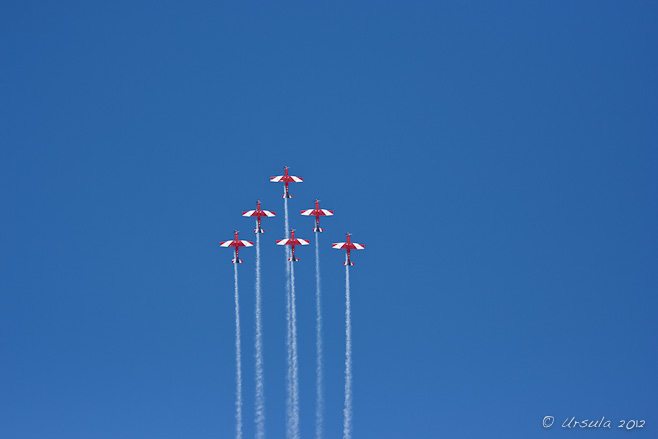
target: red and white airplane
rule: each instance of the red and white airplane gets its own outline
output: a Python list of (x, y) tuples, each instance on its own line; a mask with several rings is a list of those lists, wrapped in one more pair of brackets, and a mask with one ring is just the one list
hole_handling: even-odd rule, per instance
[(246, 217), (256, 217), (257, 221), (257, 228), (253, 231), (256, 233), (264, 233), (264, 229), (261, 229), (261, 226), (260, 222), (262, 217), (275, 217), (275, 212), (265, 210), (261, 210), (261, 205), (260, 201), (257, 201), (257, 210), (243, 211), (242, 215)]
[(316, 216), (316, 227), (312, 230), (315, 232), (323, 232), (323, 229), (319, 227), (319, 216), (330, 216), (334, 215), (334, 211), (319, 208), (319, 200), (316, 199), (315, 204), (315, 209), (303, 210), (301, 211), (301, 215), (308, 216)]
[(332, 244), (332, 248), (337, 249), (347, 249), (347, 258), (345, 263), (344, 261), (344, 265), (354, 265), (354, 263), (350, 261), (350, 250), (363, 249), (366, 247), (361, 244), (351, 242), (351, 238), (350, 233), (347, 233), (347, 242), (341, 242)]
[(239, 240), (238, 236), (238, 232), (236, 229), (235, 234), (235, 239), (231, 241), (224, 241), (220, 243), (220, 246), (225, 247), (235, 247), (235, 259), (232, 260), (233, 263), (240, 263), (244, 262), (238, 257), (239, 247), (246, 246), (244, 247), (249, 247), (253, 246), (253, 242), (243, 240)]
[(287, 165), (284, 169), (284, 176), (279, 176), (271, 177), (270, 180), (272, 182), (285, 182), (285, 187), (284, 194), (281, 196), (284, 198), (292, 198), (288, 191), (288, 184), (291, 182), (303, 182), (303, 178), (289, 175)]
[(291, 238), (287, 239), (277, 240), (277, 245), (290, 245), (292, 248), (292, 257), (287, 260), (292, 261), (299, 261), (299, 259), (295, 257), (295, 245), (308, 245), (309, 241), (307, 240), (295, 238), (295, 234), (294, 229), (291, 229)]

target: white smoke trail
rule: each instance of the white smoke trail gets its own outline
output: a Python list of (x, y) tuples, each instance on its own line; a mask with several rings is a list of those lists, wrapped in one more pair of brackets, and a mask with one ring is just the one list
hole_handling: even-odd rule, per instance
[(240, 327), (239, 308), (238, 285), (238, 275), (237, 260), (234, 266), (234, 276), (235, 296), (236, 336), (235, 344), (236, 352), (236, 439), (242, 439), (242, 383), (241, 360), (241, 350)]
[[(292, 369), (291, 365), (292, 361), (291, 334), (291, 324), (290, 291), (290, 269), (288, 260), (289, 254), (289, 247), (285, 245), (285, 252), (284, 252), (286, 259), (285, 263), (286, 273), (286, 320), (287, 326), (286, 337), (287, 359), (287, 372), (286, 381), (287, 389), (286, 412), (287, 438), (291, 439), (291, 428), (292, 396), (292, 382), (291, 375)], [(289, 227), (287, 198), (284, 197), (284, 237), (288, 239)]]
[(261, 323), (261, 277), (260, 254), (260, 233), (256, 233), (256, 277), (255, 290), (256, 294), (255, 315), (256, 328), (255, 335), (255, 364), (256, 386), (255, 414), (256, 434), (256, 439), (265, 439), (265, 405), (264, 384)]
[[(294, 389), (293, 391), (292, 366), (292, 327), (291, 300), (289, 275), (286, 282), (286, 309), (287, 331), (286, 336), (287, 358), (287, 374), (286, 378), (287, 390), (286, 411), (287, 439), (293, 439), (294, 437), (293, 407), (294, 407), (293, 399)], [(291, 270), (287, 268), (288, 276)], [(286, 264), (290, 264), (287, 261)]]
[[(287, 423), (287, 439), (299, 439), (299, 419), (298, 396), (297, 369), (296, 322), (296, 315), (294, 301), (294, 275), (292, 272), (292, 261), (288, 262), (291, 256), (290, 246), (285, 246), (286, 266), (286, 308), (287, 330), (286, 340), (287, 354), (287, 403), (286, 407)], [(289, 239), (289, 219), (287, 198), (284, 197), (284, 216), (285, 238)]]
[[(284, 198), (284, 218), (285, 236), (286, 240), (289, 236), (289, 228), (288, 211), (288, 207), (287, 198)], [(288, 247), (285, 248), (288, 249)]]
[(291, 345), (292, 351), (291, 355), (292, 365), (292, 370), (291, 374), (292, 382), (292, 417), (291, 421), (292, 429), (292, 438), (297, 439), (299, 438), (299, 394), (298, 371), (297, 337), (296, 326), (295, 286), (294, 267), (292, 260), (290, 263), (290, 285), (291, 321)]
[(321, 300), (320, 277), (319, 248), (319, 233), (315, 232), (315, 239), (316, 277), (316, 439), (322, 439), (323, 431), (323, 418), (324, 408), (323, 385), (323, 357), (322, 334), (322, 319)]
[(346, 439), (351, 439), (352, 421), (352, 371), (351, 320), (350, 288), (349, 273), (349, 265), (346, 265), (346, 324), (345, 328), (346, 332), (346, 346), (345, 369), (345, 396), (344, 415), (343, 438)]

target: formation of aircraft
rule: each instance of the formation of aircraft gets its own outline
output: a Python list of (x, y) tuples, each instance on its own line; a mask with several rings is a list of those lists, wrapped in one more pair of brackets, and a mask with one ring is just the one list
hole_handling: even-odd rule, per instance
[(265, 233), (261, 226), (260, 222), (262, 217), (274, 217), (276, 212), (264, 210), (261, 210), (261, 205), (260, 201), (257, 201), (257, 210), (243, 211), (242, 215), (246, 217), (257, 217), (257, 228), (253, 231), (256, 233)]
[(353, 266), (354, 264), (350, 259), (350, 250), (358, 250), (366, 248), (361, 244), (351, 242), (351, 237), (350, 233), (347, 233), (346, 242), (341, 242), (332, 244), (332, 248), (337, 249), (343, 249), (347, 250), (347, 258), (343, 265), (349, 265)]
[(294, 229), (291, 229), (291, 238), (287, 239), (277, 240), (277, 245), (290, 245), (292, 248), (292, 257), (287, 260), (294, 262), (300, 260), (295, 257), (295, 245), (308, 245), (310, 241), (303, 239), (299, 238), (295, 238), (295, 233)]
[(331, 216), (335, 213), (333, 211), (319, 208), (319, 200), (315, 199), (315, 209), (302, 210), (300, 215), (309, 216), (315, 216), (316, 220), (316, 227), (312, 230), (315, 232), (323, 232), (323, 229), (319, 227), (319, 216)]
[[(324, 232), (319, 223), (320, 216), (333, 216), (335, 211), (319, 208), (319, 200), (315, 199), (315, 209), (302, 210), (300, 215), (307, 216), (314, 216), (316, 221), (313, 230), (315, 232)], [(242, 215), (246, 217), (254, 217), (257, 221), (257, 226), (254, 230), (255, 233), (264, 233), (265, 231), (261, 227), (261, 218), (266, 217), (275, 217), (275, 212), (261, 209), (261, 202), (257, 200), (257, 206), (256, 210), (243, 211)], [(346, 242), (341, 242), (332, 244), (332, 248), (337, 249), (343, 249), (347, 251), (346, 260), (343, 264), (353, 266), (354, 264), (350, 259), (350, 250), (364, 250), (365, 246), (351, 241), (351, 234), (347, 233)], [(239, 258), (239, 247), (253, 247), (253, 242), (239, 239), (237, 230), (236, 229), (234, 239), (230, 241), (224, 241), (219, 244), (223, 247), (233, 247), (235, 250), (235, 258), (231, 260), (234, 263), (240, 263), (244, 262)], [(287, 165), (284, 168), (284, 175), (269, 178), (271, 182), (283, 182), (285, 186), (283, 198), (293, 198), (289, 193), (289, 183), (294, 182), (303, 182), (303, 178), (290, 175)], [(277, 245), (291, 245), (292, 255), (288, 260), (292, 262), (296, 262), (300, 260), (295, 257), (295, 246), (302, 245), (300, 246), (309, 245), (309, 241), (301, 238), (295, 238), (295, 231), (291, 228), (291, 237), (288, 239), (277, 240)]]
[(249, 247), (253, 246), (253, 242), (248, 241), (244, 240), (240, 240), (238, 237), (238, 230), (235, 231), (235, 236), (234, 240), (230, 241), (226, 241), (220, 242), (220, 246), (225, 247), (235, 247), (235, 259), (232, 260), (233, 263), (244, 263), (238, 256), (239, 252), (239, 248), (243, 246), (245, 247)]
[(303, 178), (289, 175), (288, 168), (286, 165), (284, 168), (284, 176), (279, 176), (271, 177), (270, 180), (272, 182), (281, 182), (285, 183), (285, 189), (282, 198), (292, 198), (292, 195), (289, 194), (288, 185), (292, 182), (303, 182)]

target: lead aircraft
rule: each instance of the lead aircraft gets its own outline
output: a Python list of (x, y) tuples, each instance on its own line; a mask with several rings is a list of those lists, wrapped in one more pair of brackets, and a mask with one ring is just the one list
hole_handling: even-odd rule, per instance
[(303, 182), (303, 178), (289, 175), (288, 168), (286, 165), (284, 168), (284, 176), (279, 176), (271, 177), (270, 180), (272, 182), (281, 182), (285, 183), (284, 193), (281, 198), (292, 198), (292, 195), (289, 194), (288, 187), (289, 183), (294, 182)]

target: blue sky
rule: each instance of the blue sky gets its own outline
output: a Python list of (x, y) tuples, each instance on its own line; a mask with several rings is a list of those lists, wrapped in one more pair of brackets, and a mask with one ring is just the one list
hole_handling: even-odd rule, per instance
[[(242, 239), (253, 239), (253, 221), (239, 216), (259, 200), (278, 217), (263, 220), (263, 317), (267, 433), (270, 438), (283, 438), (285, 423), (285, 312), (283, 250), (273, 242), (283, 237), (281, 185), (267, 182), (287, 165), (305, 181), (292, 187), (291, 222), (301, 238), (312, 239), (313, 220), (296, 214), (318, 198), (337, 215), (324, 221), (321, 245), (326, 387), (326, 437), (339, 437), (342, 427), (344, 340), (344, 255), (328, 246), (349, 232), (367, 248), (353, 256), (354, 438), (559, 437), (572, 433), (557, 426), (566, 418), (646, 419), (645, 430), (655, 430), (658, 387), (657, 329), (658, 109), (656, 4), (651, 2), (372, 2), (329, 4), (232, 5), (228, 2), (8, 2), (0, 6), (0, 52), (2, 59), (0, 121), (0, 334), (0, 434), (17, 438), (230, 438), (234, 430), (234, 326), (231, 253), (217, 245), (239, 228)], [(297, 274), (302, 438), (314, 433), (314, 260), (312, 248), (301, 248)], [(254, 250), (245, 249), (240, 269), (246, 437), (253, 437)], [(540, 423), (546, 414), (556, 417), (556, 425), (545, 432)]]

